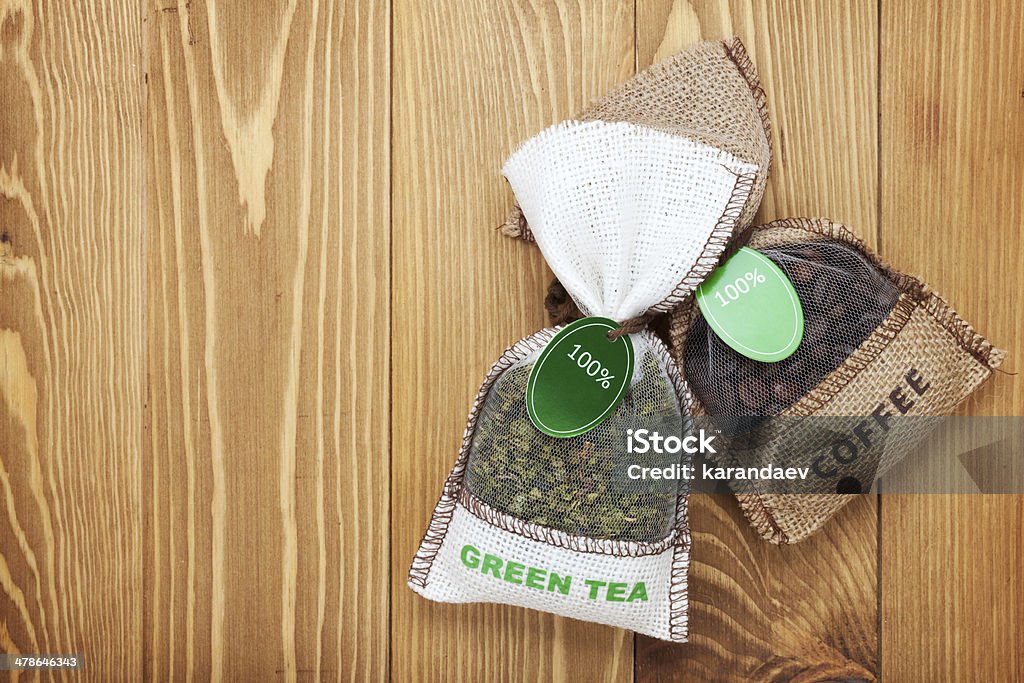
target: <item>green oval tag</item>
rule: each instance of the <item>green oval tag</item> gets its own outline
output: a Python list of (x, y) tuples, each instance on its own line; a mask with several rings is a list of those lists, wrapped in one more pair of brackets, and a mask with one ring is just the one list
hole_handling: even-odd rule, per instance
[(554, 437), (565, 438), (581, 435), (601, 424), (621, 402), (629, 388), (634, 368), (634, 350), (628, 334), (610, 342), (606, 335), (620, 326), (614, 320), (600, 317), (588, 317), (573, 322), (556, 334), (544, 349), (532, 369), (528, 381), (526, 397), (528, 412), (535, 426), (544, 433)]
[(743, 247), (712, 273), (710, 277), (696, 289), (696, 297), (700, 310), (710, 326), (727, 345), (744, 356), (763, 362), (775, 362), (783, 360), (795, 352), (802, 340), (804, 325), (802, 306), (793, 286), (783, 271), (770, 259), (756, 250)]

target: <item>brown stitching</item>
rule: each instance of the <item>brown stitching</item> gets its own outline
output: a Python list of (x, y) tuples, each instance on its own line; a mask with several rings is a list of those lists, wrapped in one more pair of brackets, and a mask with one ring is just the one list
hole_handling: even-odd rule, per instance
[[(717, 41), (723, 50), (725, 56), (733, 65), (748, 87), (764, 133), (768, 148), (768, 162), (766, 168), (759, 168), (752, 174), (743, 174), (739, 176), (726, 209), (705, 245), (694, 267), (667, 298), (644, 312), (650, 314), (668, 312), (683, 300), (687, 291), (691, 291), (708, 277), (719, 264), (731, 242), (739, 220), (753, 197), (753, 191), (758, 173), (767, 178), (772, 166), (773, 147), (766, 95), (747, 51), (737, 36), (730, 41)], [(506, 222), (500, 228), (503, 234), (532, 242), (536, 242), (520, 206), (515, 203)], [(628, 81), (588, 106), (579, 118), (583, 120), (592, 120), (588, 112), (601, 108), (605, 103), (616, 99), (620, 90), (627, 87)], [(634, 80), (644, 74), (659, 74), (670, 69), (681, 56), (693, 57), (685, 50), (673, 58), (656, 64), (635, 75)], [(644, 127), (677, 134), (676, 130), (655, 125), (630, 122)], [(733, 207), (737, 192), (745, 189), (744, 198), (739, 207)], [(712, 56), (706, 56), (705, 61), (717, 60)]]
[(470, 446), (480, 411), (494, 381), (507, 369), (533, 352), (542, 348), (558, 331), (553, 328), (545, 328), (507, 348), (485, 377), (469, 415), (458, 457), (444, 484), (440, 498), (432, 513), (430, 522), (411, 564), (408, 582), (425, 588), (431, 567), (444, 540), (453, 515), (465, 472)]
[[(683, 481), (677, 491), (675, 540), (670, 574), (669, 597), (669, 632), (671, 641), (686, 642), (688, 638), (688, 574), (690, 563), (691, 535), (688, 514), (688, 504), (689, 486)], [(662, 361), (676, 392), (684, 417), (692, 413), (693, 404), (687, 386), (678, 367), (673, 361), (667, 347), (661, 344), (651, 346)]]
[(456, 500), (451, 497), (446, 486), (432, 514), (430, 523), (422, 539), (418, 550), (413, 559), (408, 578), (409, 582), (422, 588), (426, 586), (427, 579), (431, 566), (439, 551), (454, 512)]
[(623, 557), (642, 557), (661, 554), (676, 544), (677, 532), (674, 528), (664, 539), (654, 542), (645, 542), (609, 539), (601, 539), (570, 534), (562, 531), (523, 520), (494, 508), (476, 497), (464, 488), (458, 501), (466, 510), (485, 523), (500, 529), (529, 539), (576, 552)]
[(750, 89), (757, 111), (762, 123), (769, 150), (769, 162), (764, 171), (765, 176), (769, 175), (772, 167), (773, 153), (771, 130), (772, 130), (768, 112), (766, 94), (761, 84), (754, 66), (742, 42), (738, 37), (734, 37), (731, 42), (722, 41), (727, 57), (732, 61)]
[[(688, 487), (680, 486), (677, 492), (676, 525), (666, 538), (656, 543), (606, 540), (575, 536), (513, 518), (491, 508), (462, 487), (469, 450), (479, 413), (493, 383), (504, 371), (550, 341), (558, 329), (548, 328), (532, 335), (509, 347), (494, 365), (485, 378), (469, 416), (459, 456), (444, 486), (440, 499), (433, 512), (430, 523), (410, 568), (409, 582), (421, 588), (426, 587), (430, 571), (446, 535), (458, 502), (479, 519), (510, 532), (579, 552), (593, 552), (621, 556), (640, 557), (658, 554), (671, 548), (673, 552), (670, 574), (669, 601), (669, 633), (672, 641), (685, 642), (688, 637), (688, 577), (691, 536), (688, 520)], [(682, 410), (686, 412), (692, 404), (684, 381), (664, 344), (648, 329), (642, 334), (666, 370)]]
[(681, 535), (674, 547), (670, 573), (669, 602), (669, 629), (670, 639), (675, 642), (686, 642), (688, 638), (688, 575), (690, 563), (690, 555), (691, 539), (688, 530), (685, 535)]
[(911, 316), (918, 306), (918, 301), (906, 295), (901, 295), (890, 314), (883, 322), (845, 361), (795, 404), (780, 414), (788, 416), (809, 416), (820, 410), (837, 396), (843, 389), (890, 345), (909, 321)]
[(991, 370), (999, 367), (1006, 358), (1007, 352), (997, 348), (983, 336), (977, 333), (969, 323), (960, 317), (958, 313), (939, 295), (935, 293), (929, 293), (923, 307), (939, 325), (949, 332), (961, 347), (970, 354), (980, 363), (986, 366)]
[[(763, 501), (762, 494), (756, 493), (752, 494), (737, 494), (736, 497), (748, 519), (762, 538), (772, 543), (779, 544), (789, 544), (791, 540), (787, 533), (777, 522), (769, 507)], [(748, 510), (747, 503), (755, 503), (757, 510)]]
[[(571, 323), (584, 317), (578, 306), (558, 279), (554, 278), (549, 285), (544, 301), (544, 305), (550, 324), (555, 325), (562, 325)], [(622, 336), (642, 332), (656, 316), (652, 314), (642, 314), (625, 320), (620, 323), (618, 328), (608, 332), (607, 338), (613, 341)]]
[(718, 265), (724, 252), (732, 237), (738, 220), (754, 185), (756, 174), (752, 173), (737, 174), (733, 190), (722, 214), (711, 232), (703, 250), (693, 266), (669, 296), (651, 308), (648, 312), (665, 312), (671, 310), (682, 301), (702, 282), (711, 274)]

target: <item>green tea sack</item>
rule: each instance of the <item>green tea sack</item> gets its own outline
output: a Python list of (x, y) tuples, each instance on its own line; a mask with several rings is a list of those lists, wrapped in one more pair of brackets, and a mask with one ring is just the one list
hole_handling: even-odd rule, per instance
[[(445, 602), (495, 602), (522, 606), (626, 628), (667, 640), (687, 640), (687, 574), (690, 546), (685, 485), (678, 480), (631, 479), (627, 474), (630, 465), (657, 467), (680, 461), (681, 455), (627, 454), (628, 430), (641, 429), (682, 436), (690, 400), (666, 346), (644, 326), (648, 315), (668, 310), (708, 274), (735, 230), (758, 168), (718, 149), (686, 137), (628, 123), (566, 121), (526, 141), (503, 168), (545, 258), (586, 318), (567, 327), (542, 330), (512, 345), (490, 369), (472, 409), (460, 452), (411, 567), (409, 585), (424, 597)], [(555, 363), (581, 357), (567, 383), (578, 382), (565, 405), (593, 394), (595, 385), (619, 392), (602, 415), (576, 429), (562, 430), (541, 418), (534, 379), (546, 362)], [(606, 348), (627, 348), (630, 371), (609, 370), (596, 359)], [(584, 352), (565, 340), (591, 325), (608, 325)]]

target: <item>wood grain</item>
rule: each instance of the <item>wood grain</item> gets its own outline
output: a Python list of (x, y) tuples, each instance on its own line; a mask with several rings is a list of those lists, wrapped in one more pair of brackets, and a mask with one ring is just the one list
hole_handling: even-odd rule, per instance
[[(1020, 333), (1024, 304), (1020, 257), (1024, 243), (1024, 195), (1024, 11), (1019, 2), (882, 3), (882, 244), (885, 257), (907, 271), (922, 275), (976, 328), (1009, 352), (1008, 369), (1019, 373), (1023, 347)], [(1024, 674), (1024, 628), (1024, 553), (1024, 499), (1020, 496), (908, 496), (884, 496), (882, 507), (882, 595), (884, 675), (891, 680), (1019, 680)], [(1024, 385), (1019, 377), (1000, 374), (963, 408), (966, 414), (1024, 415)]]
[[(773, 547), (754, 535), (731, 496), (692, 497), (691, 644), (671, 645), (618, 630), (500, 605), (438, 605), (415, 596), (405, 585), (409, 562), (455, 455), (468, 408), (486, 370), (507, 345), (544, 325), (543, 295), (550, 277), (536, 248), (500, 237), (495, 229), (513, 202), (499, 168), (517, 142), (574, 112), (642, 67), (700, 39), (740, 35), (762, 75), (774, 129), (775, 163), (759, 218), (822, 214), (848, 223), (898, 267), (922, 276), (1009, 355), (1009, 371), (1020, 372), (1024, 234), (1024, 12), (1018, 3), (738, 0), (573, 0), (455, 1), (289, 0), (261, 4), (232, 0), (0, 0), (0, 575), (0, 652), (82, 653), (86, 680), (833, 680), (1016, 680), (1024, 676), (1024, 497), (890, 496), (858, 499), (811, 539), (793, 547)], [(1024, 383), (1000, 374), (963, 411), (1024, 415)]]
[(423, 600), (406, 587), (408, 567), (457, 452), (469, 407), (487, 370), (506, 346), (546, 325), (543, 301), (548, 276), (536, 248), (501, 237), (496, 229), (513, 203), (500, 172), (502, 162), (520, 140), (580, 110), (589, 100), (631, 75), (634, 65), (632, 4), (617, 2), (486, 2), (423, 3), (405, 0), (394, 4), (393, 269), (393, 346), (392, 676), (399, 681), (568, 680), (627, 680), (632, 674), (633, 636), (625, 631), (559, 618), (524, 609), (490, 605), (444, 605)]
[(137, 677), (141, 669), (140, 627), (141, 583), (140, 457), (145, 395), (143, 358), (144, 312), (139, 293), (144, 287), (140, 152), (143, 129), (140, 11), (134, 2), (111, 2), (78, 10), (73, 4), (0, 0), (0, 89), (3, 93), (3, 113), (0, 117), (0, 622), (0, 652), (81, 654), (97, 678)]
[[(876, 499), (864, 496), (851, 504), (817, 534), (795, 546), (781, 547), (768, 544), (754, 533), (731, 496), (691, 496), (691, 523), (694, 535), (690, 580), (691, 642), (680, 647), (638, 636), (636, 680), (798, 680), (817, 681), (873, 678), (878, 671)], [(637, 53), (641, 65), (661, 59), (698, 40), (739, 34), (757, 67), (765, 89), (773, 128), (774, 164), (758, 220), (805, 215), (825, 215), (850, 224), (868, 243), (875, 243), (877, 180), (876, 15), (874, 3), (820, 3), (774, 2), (763, 3), (665, 2), (648, 0), (637, 3)]]
[(148, 311), (149, 405), (144, 477), (145, 559), (144, 656), (147, 679), (383, 679), (388, 668), (389, 184), (389, 10), (385, 4), (311, 1), (254, 6), (244, 2), (161, 2), (150, 3), (147, 16), (150, 114), (148, 129)]

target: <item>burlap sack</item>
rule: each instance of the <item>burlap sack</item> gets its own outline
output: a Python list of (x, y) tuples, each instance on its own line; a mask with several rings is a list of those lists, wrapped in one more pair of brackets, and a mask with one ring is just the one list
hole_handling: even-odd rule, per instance
[(623, 474), (635, 458), (626, 454), (627, 429), (648, 426), (680, 433), (690, 411), (689, 398), (664, 343), (644, 327), (649, 315), (674, 308), (714, 267), (735, 230), (759, 169), (721, 149), (664, 130), (624, 123), (570, 121), (554, 126), (523, 144), (503, 169), (521, 205), (544, 257), (584, 315), (605, 317), (622, 323), (619, 334), (628, 334), (635, 351), (635, 369), (624, 399), (606, 420), (587, 433), (570, 438), (551, 437), (534, 427), (525, 408), (527, 378), (541, 351), (558, 330), (544, 329), (514, 344), (493, 366), (481, 387), (468, 422), (461, 449), (410, 570), (409, 587), (427, 598), (447, 602), (495, 602), (526, 607), (630, 629), (665, 640), (687, 640), (687, 574), (690, 544), (685, 485), (660, 481), (628, 481)]
[[(735, 38), (703, 42), (641, 72), (589, 106), (578, 118), (582, 120), (597, 120), (632, 123), (682, 136), (728, 152), (737, 158), (755, 165), (758, 169), (737, 224), (739, 230), (749, 225), (761, 201), (771, 164), (771, 136), (765, 96), (755, 68), (739, 38)], [(533, 241), (533, 236), (523, 212), (517, 203), (501, 229), (508, 236)]]
[(732, 485), (750, 522), (765, 539), (775, 543), (795, 543), (821, 527), (855, 493), (865, 491), (927, 434), (936, 422), (918, 416), (946, 416), (985, 381), (1006, 356), (974, 331), (946, 302), (923, 283), (884, 264), (843, 226), (824, 219), (784, 219), (752, 229), (748, 245), (770, 257), (791, 279), (804, 309), (805, 329), (800, 348), (788, 360), (765, 364), (742, 357), (715, 337), (692, 300), (671, 314), (672, 349), (695, 396), (695, 410), (721, 419), (743, 445), (731, 450), (727, 464), (744, 466), (768, 464), (809, 468), (812, 477), (783, 493), (736, 481)]

